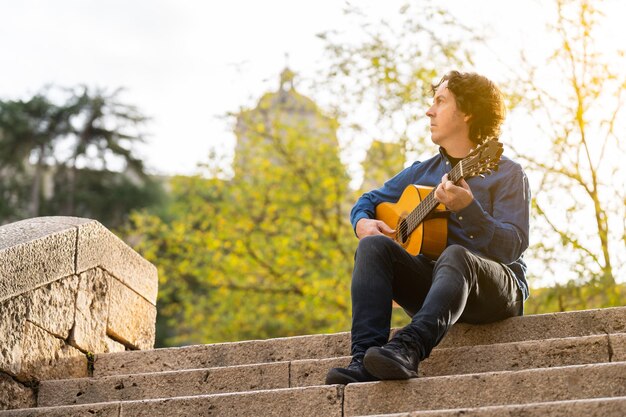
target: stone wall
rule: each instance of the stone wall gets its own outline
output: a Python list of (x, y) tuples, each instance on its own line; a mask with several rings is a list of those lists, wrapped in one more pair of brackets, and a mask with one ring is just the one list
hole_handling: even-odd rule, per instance
[(155, 333), (157, 286), (157, 269), (95, 220), (69, 217), (42, 217), (21, 221), (0, 227), (0, 409), (19, 408), (35, 406), (37, 381), (88, 376), (91, 354), (153, 348)]

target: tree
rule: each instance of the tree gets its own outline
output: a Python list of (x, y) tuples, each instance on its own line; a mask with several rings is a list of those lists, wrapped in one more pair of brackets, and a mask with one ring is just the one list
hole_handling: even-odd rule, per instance
[(227, 179), (211, 171), (212, 178), (180, 177), (172, 180), (172, 203), (161, 213), (146, 211), (133, 214), (130, 234), (138, 236), (136, 248), (159, 267), (160, 284), (158, 329), (160, 345), (194, 343), (283, 336), (322, 331), (346, 330), (349, 323), (348, 285), (355, 242), (348, 219), (348, 178), (338, 155), (335, 121), (323, 115), (314, 103), (291, 89), (281, 88), (278, 92), (265, 94), (254, 109), (241, 111), (237, 116), (238, 145), (233, 178)]
[[(0, 131), (2, 132), (0, 144), (0, 156), (3, 168), (2, 172), (3, 176), (9, 179), (13, 179), (13, 184), (10, 189), (11, 198), (3, 200), (15, 203), (15, 208), (6, 207), (5, 212), (17, 215), (37, 216), (40, 210), (40, 201), (42, 178), (44, 174), (45, 166), (53, 156), (55, 146), (60, 137), (68, 133), (70, 113), (69, 109), (55, 105), (49, 100), (44, 91), (26, 101), (20, 100), (14, 101), (0, 102)], [(15, 197), (20, 197), (20, 186), (15, 181), (21, 177), (32, 177), (32, 182), (28, 207), (23, 207), (16, 201)], [(30, 175), (29, 171), (31, 158), (35, 160), (35, 166), (34, 173)]]
[(375, 138), (398, 143), (405, 148), (408, 157), (414, 158), (425, 151), (428, 124), (425, 113), (431, 99), (430, 86), (448, 69), (472, 65), (471, 49), (483, 40), (474, 31), (460, 22), (442, 7), (432, 2), (416, 2), (407, 2), (393, 19), (381, 21), (378, 16), (368, 17), (356, 6), (348, 6), (345, 12), (348, 19), (355, 22), (364, 41), (354, 42), (353, 30), (324, 32), (318, 35), (326, 43), (327, 67), (323, 70), (317, 87), (320, 97), (329, 96), (328, 105), (343, 126), (342, 135), (346, 139), (345, 149), (356, 150), (363, 143), (368, 143)]
[[(624, 66), (611, 65), (619, 59), (620, 51), (603, 52), (595, 36), (603, 18), (597, 2), (582, 0), (556, 0), (556, 21), (552, 28), (560, 42), (547, 64), (527, 70), (529, 75), (523, 84), (530, 89), (522, 95), (525, 109), (531, 109), (550, 148), (522, 154), (528, 166), (539, 178), (532, 204), (534, 214), (538, 219), (534, 233), (539, 239), (532, 249), (531, 256), (542, 260), (545, 270), (558, 277), (571, 279), (569, 284), (556, 286), (548, 295), (546, 300), (559, 299), (558, 308), (563, 309), (620, 305), (625, 301), (623, 292), (616, 284), (616, 277), (624, 274), (626, 231), (623, 220), (626, 216), (626, 176), (621, 162), (625, 155), (621, 136), (624, 131), (622, 102), (626, 85)], [(553, 70), (562, 75), (560, 79), (552, 79), (549, 88), (542, 88), (540, 74), (547, 69)]]
[[(72, 89), (45, 88), (30, 99), (0, 101), (0, 175), (3, 180), (0, 188), (3, 198), (0, 204), (0, 214), (3, 222), (44, 215), (63, 215), (95, 217), (110, 227), (116, 227), (124, 221), (126, 214), (130, 209), (152, 204), (164, 197), (159, 183), (145, 174), (142, 161), (135, 156), (134, 144), (144, 140), (139, 127), (147, 120), (135, 107), (119, 102), (120, 89), (110, 93), (103, 89), (92, 89), (82, 86)], [(50, 97), (61, 97), (56, 102)], [(101, 198), (106, 193), (106, 202)], [(115, 169), (108, 169), (111, 164)]]

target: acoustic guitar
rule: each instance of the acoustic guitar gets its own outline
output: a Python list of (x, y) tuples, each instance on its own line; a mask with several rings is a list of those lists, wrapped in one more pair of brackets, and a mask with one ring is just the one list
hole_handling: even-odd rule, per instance
[[(444, 205), (436, 201), (434, 197), (434, 187), (429, 187), (412, 184), (406, 187), (398, 201), (394, 203), (385, 202), (376, 206), (375, 218), (384, 222), (391, 228), (397, 231), (389, 236), (402, 246), (412, 255), (423, 254), (431, 259), (436, 260), (446, 247), (447, 239), (447, 212)], [(503, 145), (493, 138), (486, 141), (474, 150), (466, 157), (460, 161), (456, 165), (448, 174), (449, 180), (456, 184), (462, 179), (490, 173), (498, 169), (498, 165), (503, 149)]]

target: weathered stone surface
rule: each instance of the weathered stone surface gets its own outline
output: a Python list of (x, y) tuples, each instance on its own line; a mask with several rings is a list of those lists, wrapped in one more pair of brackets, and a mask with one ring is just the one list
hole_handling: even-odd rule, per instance
[(204, 368), (305, 359), (344, 356), (349, 348), (349, 342), (344, 332), (340, 334), (301, 336), (263, 340), (190, 346), (178, 348), (159, 349), (150, 351), (135, 351), (96, 355), (94, 376), (101, 376), (147, 372), (154, 372), (185, 369)]
[(109, 286), (109, 312), (107, 326), (107, 334), (119, 341), (138, 349), (151, 349), (154, 345), (155, 337), (156, 307), (127, 286), (111, 276), (108, 276)]
[(70, 338), (71, 344), (85, 352), (105, 352), (107, 348), (106, 338), (106, 326), (109, 309), (109, 300), (108, 296), (109, 288), (108, 278), (103, 270), (99, 268), (94, 268), (80, 274), (76, 304), (75, 321)]
[(621, 333), (619, 334), (610, 334), (609, 336), (611, 351), (611, 362), (619, 362), (626, 361), (626, 333)]
[(3, 410), (19, 408), (28, 408), (36, 406), (36, 397), (33, 389), (22, 384), (14, 380), (8, 375), (0, 371), (0, 410)]
[[(350, 355), (350, 333), (338, 333), (326, 335), (300, 336), (268, 340), (239, 342), (202, 346), (195, 346), (140, 352), (128, 352), (124, 354), (97, 355), (95, 376), (114, 375), (120, 373), (153, 372), (168, 370), (199, 368), (279, 361), (331, 358)], [(561, 338), (624, 332), (622, 329), (626, 326), (626, 307), (600, 309), (520, 317), (485, 325), (474, 325), (460, 324), (453, 326), (452, 331), (433, 352), (433, 357), (437, 350), (446, 347), (452, 347), (495, 344), (529, 340), (542, 340), (548, 338)]]
[[(0, 227), (0, 301), (10, 298), (41, 286), (63, 277), (75, 274), (75, 260), (77, 228), (72, 223), (72, 218), (48, 218), (50, 217), (25, 220)], [(75, 220), (78, 224), (82, 220)]]
[(290, 416), (299, 417), (342, 417), (342, 387), (337, 386), (315, 387), (273, 390), (228, 394), (224, 394), (166, 399), (149, 400), (138, 402), (121, 403), (121, 416), (146, 417), (169, 416), (173, 415), (203, 417), (208, 416), (277, 416), (286, 417)]
[(45, 216), (27, 219), (0, 226), (0, 250), (10, 247), (30, 242), (39, 239), (48, 235), (60, 232), (80, 225), (86, 223), (92, 222), (94, 220), (84, 218), (64, 216)]
[[(466, 374), (471, 373), (552, 367), (582, 364), (609, 362), (608, 337), (604, 336), (588, 336), (576, 338), (550, 339), (542, 341), (530, 341), (489, 345), (467, 346), (434, 350), (429, 358), (419, 364), (419, 377)], [(335, 358), (291, 361), (291, 386), (308, 386), (324, 384), (326, 375), (329, 369), (333, 367), (344, 367), (351, 361), (349, 356)]]
[(24, 335), (22, 341), (22, 354), (19, 372), (17, 378), (24, 381), (66, 378), (78, 378), (87, 376), (87, 360), (83, 353), (30, 322), (26, 322), (24, 326)]
[(106, 348), (104, 353), (123, 352), (126, 350), (126, 346), (114, 340), (107, 337), (106, 337), (104, 341)]
[(326, 375), (331, 368), (338, 367), (346, 367), (351, 361), (351, 356), (343, 356), (337, 358), (315, 359), (297, 360), (291, 362), (291, 369), (290, 378), (292, 387), (302, 387), (307, 386), (322, 385), (325, 383)]
[(388, 381), (347, 385), (344, 394), (344, 416), (352, 416), (417, 411), (421, 410), (465, 408), (536, 402), (558, 401), (579, 399), (626, 396), (626, 362), (550, 368), (425, 378), (418, 378), (406, 381)]
[(626, 409), (626, 397), (619, 397), (615, 398), (607, 398), (537, 403), (522, 405), (494, 406), (468, 409), (438, 410), (383, 415), (387, 417), (508, 417), (571, 417), (576, 416), (599, 417), (624, 417)]
[(607, 362), (609, 361), (608, 336), (604, 335), (528, 341), (489, 345), (467, 346), (434, 350), (429, 358), (420, 363), (419, 372), (420, 377), (429, 376), (464, 374), (481, 372), (514, 370)]
[(611, 333), (626, 333), (626, 307), (609, 308), (545, 314), (516, 317), (485, 325), (474, 325), (459, 323), (454, 325), (438, 347), (442, 348), (467, 345), (477, 345), (512, 342), (524, 340), (540, 340), (548, 338), (557, 338), (604, 334)]
[(280, 362), (271, 364), (245, 365), (241, 366), (156, 373), (56, 381), (42, 381), (39, 388), (38, 403), (41, 406), (51, 406), (95, 403), (100, 402), (151, 399), (184, 396), (285, 388), (289, 388), (289, 362)]
[(0, 303), (0, 370), (11, 374), (15, 376), (19, 373), (22, 353), (22, 342), (26, 311), (26, 305), (18, 300), (17, 297)]
[(120, 403), (102, 403), (100, 404), (80, 405), (76, 406), (54, 407), (36, 408), (17, 410), (12, 410), (0, 412), (1, 417), (120, 417)]
[(40, 288), (29, 292), (18, 298), (27, 305), (27, 312), (26, 319), (51, 333), (66, 340), (74, 323), (74, 316), (76, 305), (76, 295), (78, 288), (79, 276), (73, 275), (58, 280)]
[(97, 221), (81, 224), (78, 228), (77, 271), (82, 272), (99, 266), (110, 273), (154, 305), (156, 305), (156, 300), (158, 288), (157, 268), (142, 257)]

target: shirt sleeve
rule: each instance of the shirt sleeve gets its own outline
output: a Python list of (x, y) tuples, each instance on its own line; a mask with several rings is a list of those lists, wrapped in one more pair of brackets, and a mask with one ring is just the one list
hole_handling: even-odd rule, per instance
[(351, 211), (350, 220), (356, 235), (356, 225), (359, 220), (363, 218), (375, 218), (375, 210), (377, 205), (383, 202), (397, 202), (402, 194), (405, 188), (416, 181), (416, 169), (420, 162), (415, 162), (409, 167), (405, 169), (386, 182), (382, 187), (363, 194), (357, 201)]
[(510, 172), (497, 186), (493, 192), (493, 216), (485, 211), (476, 199), (467, 207), (456, 213), (457, 218), (461, 224), (464, 232), (478, 249), (487, 256), (496, 261), (506, 264), (512, 263), (519, 259), (529, 244), (529, 229), (530, 191), (527, 177), (519, 165), (515, 164)]

